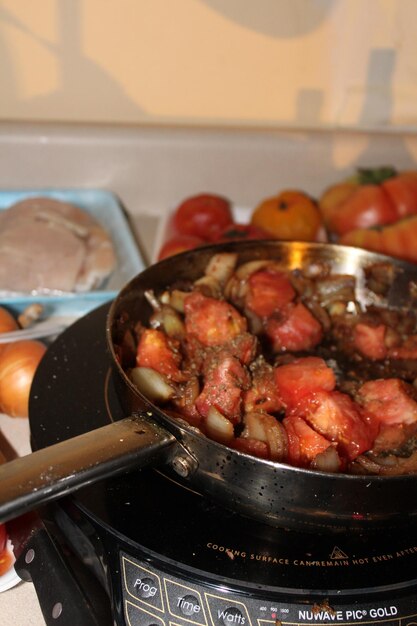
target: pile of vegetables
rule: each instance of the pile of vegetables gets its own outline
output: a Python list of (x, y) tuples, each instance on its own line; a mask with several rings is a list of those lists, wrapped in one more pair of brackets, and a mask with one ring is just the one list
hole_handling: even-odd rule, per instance
[(329, 185), (316, 199), (304, 190), (285, 189), (270, 197), (263, 199), (251, 212), (247, 223), (235, 223), (231, 201), (217, 194), (201, 194), (187, 198), (175, 209), (170, 226), (170, 235), (159, 252), (159, 259), (205, 244), (230, 240), (272, 238), (283, 240), (316, 241), (326, 241), (359, 247), (417, 263), (417, 247), (413, 244), (417, 234), (417, 171), (397, 171), (394, 167), (359, 168), (352, 177)]

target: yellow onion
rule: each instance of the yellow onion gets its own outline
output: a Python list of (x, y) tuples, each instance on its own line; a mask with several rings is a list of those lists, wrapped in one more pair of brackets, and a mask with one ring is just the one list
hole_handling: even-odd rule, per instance
[(11, 332), (19, 329), (19, 326), (16, 320), (10, 312), (5, 308), (0, 306), (0, 333)]
[(6, 344), (4, 348), (0, 353), (0, 411), (7, 414), (12, 417), (28, 417), (29, 396), (31, 386), (35, 372), (46, 350), (46, 346), (39, 341), (33, 340), (23, 340)]
[[(13, 315), (5, 308), (0, 306), (0, 334), (15, 331), (21, 329), (17, 321)], [(0, 354), (4, 349), (7, 344), (5, 343), (0, 343)]]

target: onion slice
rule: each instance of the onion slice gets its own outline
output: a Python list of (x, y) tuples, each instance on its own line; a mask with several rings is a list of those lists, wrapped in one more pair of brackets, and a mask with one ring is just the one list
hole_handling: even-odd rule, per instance
[(167, 383), (164, 377), (159, 373), (151, 368), (143, 367), (135, 367), (130, 372), (130, 377), (132, 381), (145, 396), (152, 401), (159, 402), (165, 402), (172, 398), (175, 394), (175, 389)]
[(214, 278), (217, 282), (223, 285), (230, 279), (235, 269), (237, 262), (239, 256), (235, 253), (229, 253), (225, 252), (213, 255), (206, 267), (205, 274), (208, 277)]
[(205, 423), (207, 435), (214, 440), (221, 443), (226, 443), (231, 441), (234, 436), (234, 431), (233, 424), (213, 405), (209, 408)]
[(286, 460), (288, 447), (288, 439), (284, 426), (274, 417), (266, 413), (256, 412), (249, 412), (244, 417), (245, 427), (241, 436), (244, 438), (256, 439), (267, 444), (269, 448), (271, 460), (280, 462)]

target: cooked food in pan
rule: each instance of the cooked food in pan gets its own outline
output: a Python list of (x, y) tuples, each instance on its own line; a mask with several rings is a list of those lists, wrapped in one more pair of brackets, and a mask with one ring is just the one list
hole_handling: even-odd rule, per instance
[(147, 291), (146, 296), (153, 309), (148, 325), (138, 323), (135, 328), (135, 361), (127, 373), (141, 392), (170, 415), (186, 421), (210, 438), (237, 450), (265, 459), (328, 472), (361, 473), (388, 475), (410, 473), (417, 470), (417, 453), (413, 450), (417, 437), (417, 391), (413, 383), (417, 376), (417, 320), (415, 312), (389, 309), (381, 303), (392, 279), (389, 265), (371, 267), (366, 274), (367, 286), (375, 296), (374, 303), (364, 307), (356, 298), (357, 276), (333, 273), (326, 263), (315, 263), (307, 269), (285, 269), (274, 259), (256, 260), (239, 265), (235, 252), (214, 254), (200, 278), (192, 282), (182, 281), (161, 293)]

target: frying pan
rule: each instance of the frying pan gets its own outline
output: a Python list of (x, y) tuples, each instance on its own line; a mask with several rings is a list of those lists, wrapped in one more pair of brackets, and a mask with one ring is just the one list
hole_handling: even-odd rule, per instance
[(261, 259), (275, 259), (286, 269), (305, 268), (317, 263), (329, 265), (334, 273), (355, 275), (357, 279), (357, 299), (364, 306), (375, 302), (375, 294), (366, 287), (365, 270), (376, 264), (390, 264), (394, 269), (391, 285), (384, 301), (388, 306), (412, 307), (417, 281), (417, 266), (359, 249), (329, 244), (265, 241), (246, 241), (208, 246), (167, 259), (149, 267), (126, 285), (111, 305), (105, 329), (109, 352), (119, 396), (128, 417), (66, 441), (61, 442), (0, 466), (0, 523), (40, 505), (68, 494), (85, 485), (133, 469), (151, 465), (177, 478), (186, 485), (216, 502), (245, 516), (270, 525), (307, 529), (345, 530), (393, 526), (412, 520), (417, 514), (417, 475), (381, 476), (334, 474), (298, 468), (253, 457), (208, 439), (193, 427), (168, 415), (142, 395), (129, 379), (119, 361), (120, 344), (127, 331), (139, 322), (146, 324), (152, 311), (145, 294), (150, 289), (157, 294), (173, 284), (192, 281), (202, 275), (209, 259), (217, 252), (237, 252), (240, 263)]

